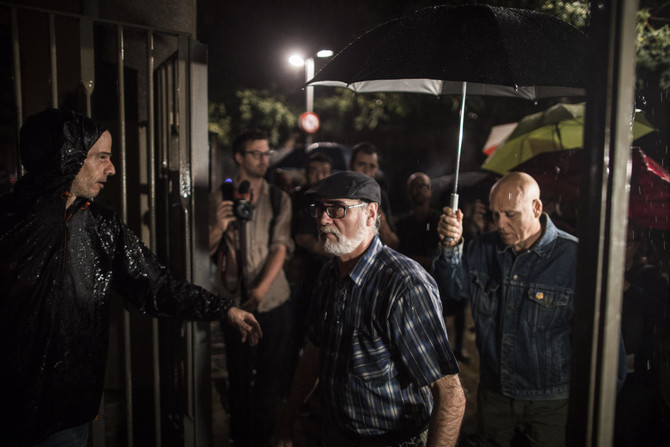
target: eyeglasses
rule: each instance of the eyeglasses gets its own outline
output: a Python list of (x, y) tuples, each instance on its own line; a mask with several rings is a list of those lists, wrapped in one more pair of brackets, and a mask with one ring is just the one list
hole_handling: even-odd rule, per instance
[(365, 202), (360, 204), (344, 206), (346, 205), (330, 205), (326, 206), (318, 204), (310, 204), (308, 208), (310, 216), (315, 218), (321, 216), (324, 211), (331, 218), (336, 219), (340, 219), (345, 217), (348, 209), (353, 208), (361, 207), (367, 205)]
[(263, 157), (270, 158), (274, 152), (275, 151), (269, 151), (265, 152), (259, 151), (245, 151), (244, 154), (246, 154), (251, 155), (254, 159), (259, 160)]

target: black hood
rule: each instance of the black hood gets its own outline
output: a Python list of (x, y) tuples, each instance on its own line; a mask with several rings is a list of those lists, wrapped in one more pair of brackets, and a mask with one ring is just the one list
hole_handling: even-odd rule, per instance
[(68, 190), (84, 162), (90, 149), (105, 130), (102, 126), (89, 118), (70, 111), (53, 109), (49, 109), (27, 118), (21, 129), (20, 134), (20, 146), (21, 160), (28, 173), (17, 183), (16, 192), (32, 195), (59, 195)]

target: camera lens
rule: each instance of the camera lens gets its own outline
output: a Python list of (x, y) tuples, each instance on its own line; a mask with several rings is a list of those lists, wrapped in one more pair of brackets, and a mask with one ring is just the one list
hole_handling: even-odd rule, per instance
[(235, 207), (235, 214), (238, 219), (246, 221), (251, 220), (252, 212), (252, 206), (250, 202), (245, 200), (240, 200)]

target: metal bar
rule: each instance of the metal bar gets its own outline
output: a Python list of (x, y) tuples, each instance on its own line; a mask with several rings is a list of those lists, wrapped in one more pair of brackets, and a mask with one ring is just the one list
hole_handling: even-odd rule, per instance
[(119, 115), (119, 136), (118, 140), (121, 177), (121, 187), (122, 203), (121, 216), (124, 223), (127, 223), (128, 206), (127, 173), (126, 119), (125, 106), (125, 74), (124, 70), (125, 66), (124, 33), (124, 29), (122, 25), (117, 25), (117, 76), (118, 80), (117, 88)]
[[(119, 162), (121, 177), (121, 217), (124, 223), (127, 223), (128, 215), (127, 167), (126, 126), (125, 103), (125, 76), (124, 69), (125, 63), (124, 40), (124, 30), (122, 25), (117, 25), (117, 96), (119, 112), (119, 133), (118, 140), (120, 161)], [(132, 447), (134, 442), (133, 405), (133, 394), (131, 333), (130, 312), (124, 308), (123, 317), (124, 349), (125, 381), (126, 385), (126, 406), (127, 446)]]
[(578, 232), (580, 239), (575, 307), (568, 435), (568, 446), (612, 446), (616, 397), (616, 388), (620, 340), (620, 315), (624, 266), (628, 199), (627, 182), (630, 153), (630, 120), (633, 110), (634, 66), (628, 62), (634, 59), (634, 50), (637, 1), (613, 0), (597, 2), (591, 5), (590, 64), (587, 68), (588, 92), (585, 119), (584, 145), (589, 164), (583, 171), (582, 186), (582, 199)]
[[(149, 163), (149, 197), (150, 219), (150, 240), (151, 250), (155, 253), (157, 252), (156, 219), (156, 162), (154, 100), (154, 57), (153, 53), (154, 45), (154, 36), (152, 31), (147, 31), (147, 132)], [(162, 446), (160, 379), (159, 329), (158, 321), (155, 317), (152, 321), (152, 349), (154, 394), (154, 417), (156, 446)]]
[[(163, 208), (167, 214), (171, 208), (170, 199), (170, 188), (174, 186), (170, 177), (170, 172), (172, 160), (171, 149), (172, 111), (170, 107), (172, 100), (170, 87), (172, 79), (171, 75), (172, 63), (168, 62), (161, 65), (156, 71), (159, 85), (155, 88), (158, 93), (157, 106), (159, 125), (158, 124), (160, 142), (157, 149), (160, 157), (160, 167), (162, 171), (161, 179), (164, 179), (165, 192), (161, 197)], [(170, 226), (172, 223), (168, 217), (164, 225), (164, 231), (165, 237), (160, 241), (163, 245), (163, 252), (168, 254), (172, 253), (172, 242), (170, 236)], [(169, 254), (165, 261), (169, 262)]]
[[(193, 256), (192, 269), (193, 273), (192, 282), (205, 287), (211, 285), (209, 281), (210, 263), (207, 220), (196, 217), (207, 215), (210, 165), (208, 137), (207, 76), (207, 62), (206, 46), (191, 40), (190, 45), (188, 94), (190, 110), (190, 159), (193, 197), (192, 201), (193, 207), (191, 212), (193, 241), (192, 250)], [(195, 420), (196, 446), (212, 446), (212, 396), (210, 339), (208, 323), (195, 323), (194, 341), (195, 385)]]
[(81, 82), (83, 86), (86, 98), (86, 115), (91, 118), (91, 96), (95, 87), (94, 45), (94, 37), (93, 22), (89, 19), (80, 19), (80, 62)]
[[(184, 223), (185, 275), (188, 282), (193, 280), (192, 261), (193, 234), (191, 221), (192, 197), (190, 134), (190, 118), (189, 95), (190, 82), (189, 63), (190, 57), (189, 52), (190, 44), (188, 38), (180, 37), (177, 43), (177, 57), (174, 87), (174, 94), (177, 98), (175, 120), (178, 129), (179, 141), (179, 194), (182, 206)], [(185, 446), (195, 446), (197, 441), (195, 422), (197, 416), (196, 407), (196, 379), (194, 354), (195, 326), (194, 322), (186, 322), (186, 363), (187, 413), (184, 418)]]
[[(101, 18), (94, 18), (95, 23), (114, 25), (112, 26), (120, 25), (127, 29), (136, 29), (142, 31), (151, 31), (175, 37), (183, 36), (187, 37), (191, 37), (192, 33), (157, 27), (143, 25), (127, 22), (122, 22), (114, 20)], [(74, 18), (79, 20), (92, 18), (85, 15), (60, 11), (56, 11), (43, 8), (28, 6), (20, 6), (20, 9), (45, 14), (55, 14), (64, 17)], [(5, 7), (13, 9), (17, 7), (17, 5), (1, 1), (0, 2), (0, 7)]]
[[(315, 72), (315, 61), (313, 57), (308, 57), (305, 61), (305, 82), (311, 81), (314, 76)], [(308, 85), (305, 87), (306, 99), (306, 112), (313, 112), (314, 96), (314, 86)], [(305, 139), (305, 146), (309, 146), (313, 141), (313, 134), (307, 133)]]
[(193, 276), (192, 267), (192, 227), (190, 219), (190, 211), (192, 207), (192, 187), (190, 157), (191, 156), (190, 137), (189, 77), (189, 38), (181, 37), (178, 42), (177, 75), (175, 81), (175, 92), (178, 110), (176, 115), (179, 131), (180, 183), (180, 196), (186, 215), (185, 227), (186, 257), (185, 267), (187, 280), (191, 281)]
[(49, 28), (50, 50), (51, 87), (51, 104), (53, 108), (58, 108), (58, 85), (57, 62), (56, 30), (55, 29), (55, 18), (54, 14), (49, 14)]
[[(23, 104), (21, 78), (21, 71), (20, 48), (19, 36), (18, 13), (17, 8), (12, 7), (11, 10), (11, 27), (12, 49), (13, 74), (14, 80), (14, 90), (16, 105), (17, 135), (20, 135), (20, 130), (23, 124)], [(21, 163), (20, 146), (17, 144), (16, 151), (17, 173), (21, 176), (26, 173)]]

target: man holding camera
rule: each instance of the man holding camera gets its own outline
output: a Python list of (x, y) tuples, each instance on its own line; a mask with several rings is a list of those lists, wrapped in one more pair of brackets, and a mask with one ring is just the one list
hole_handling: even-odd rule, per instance
[(268, 168), (270, 152), (267, 133), (255, 129), (245, 131), (237, 137), (233, 144), (233, 155), (239, 171), (232, 184), (233, 197), (224, 197), (225, 187), (213, 194), (211, 207), (209, 236), (211, 253), (218, 261), (218, 286), (222, 295), (232, 297), (241, 308), (254, 313), (264, 331), (264, 340), (252, 350), (240, 343), (231, 331), (223, 326), (230, 385), (230, 415), (231, 437), (238, 446), (267, 446), (274, 431), (275, 411), (282, 371), (287, 359), (286, 351), (291, 322), (289, 305), (290, 289), (283, 270), (284, 261), (294, 248), (291, 233), (291, 208), (289, 196), (270, 184), (263, 178)]

